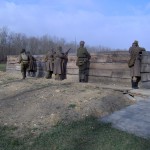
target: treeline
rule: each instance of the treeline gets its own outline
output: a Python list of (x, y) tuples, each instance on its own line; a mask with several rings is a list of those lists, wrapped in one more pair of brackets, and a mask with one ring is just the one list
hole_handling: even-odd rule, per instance
[[(6, 27), (2, 27), (1, 29), (0, 27), (0, 62), (5, 61), (6, 61), (7, 57), (7, 55), (18, 55), (20, 52), (22, 48), (24, 48), (28, 51), (35, 55), (36, 54), (44, 54), (49, 50), (53, 48), (55, 49), (58, 45), (61, 45), (64, 51), (69, 50), (67, 49), (71, 48), (71, 53), (76, 53), (76, 50), (79, 45), (76, 42), (76, 40), (68, 43), (68, 42), (65, 41), (65, 39), (56, 37), (52, 37), (48, 35), (44, 35), (40, 37), (31, 36), (29, 37), (22, 33), (16, 33), (9, 31), (10, 30)], [(97, 47), (91, 47), (86, 44), (86, 46), (90, 52), (109, 51), (114, 50), (109, 48), (101, 46)]]

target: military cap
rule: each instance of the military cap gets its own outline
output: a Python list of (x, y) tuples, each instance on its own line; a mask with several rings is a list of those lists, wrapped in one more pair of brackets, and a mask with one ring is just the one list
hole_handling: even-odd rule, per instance
[(86, 43), (84, 41), (80, 41), (80, 45), (84, 45)]
[(21, 52), (22, 53), (26, 52), (26, 50), (24, 49), (22, 49)]
[(138, 41), (136, 40), (132, 43), (137, 44), (138, 44)]

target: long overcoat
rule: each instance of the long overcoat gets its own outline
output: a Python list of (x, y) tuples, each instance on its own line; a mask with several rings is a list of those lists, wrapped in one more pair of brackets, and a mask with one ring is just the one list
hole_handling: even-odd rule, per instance
[(138, 46), (137, 47), (133, 46), (129, 48), (130, 58), (133, 59), (134, 59), (134, 67), (133, 65), (130, 69), (130, 73), (131, 77), (140, 77), (141, 75), (140, 70), (141, 72), (141, 57), (142, 51), (145, 51), (145, 49)]
[[(84, 70), (89, 69), (89, 61), (91, 57), (91, 56), (85, 47), (79, 47), (77, 50), (77, 63), (76, 63), (79, 68), (79, 70)], [(83, 65), (79, 65), (80, 61), (82, 64)]]
[(62, 62), (64, 58), (64, 56), (62, 52), (60, 51), (56, 51), (56, 53), (54, 55), (54, 69), (53, 73), (56, 74), (60, 74), (58, 75), (63, 74), (64, 70), (63, 72)]
[(45, 59), (45, 63), (46, 71), (53, 71), (54, 69), (54, 57), (52, 52), (50, 51), (49, 51), (46, 56)]
[(30, 54), (29, 57), (29, 64), (28, 71), (32, 71), (36, 72), (37, 70), (37, 68), (36, 59), (34, 58), (35, 57)]

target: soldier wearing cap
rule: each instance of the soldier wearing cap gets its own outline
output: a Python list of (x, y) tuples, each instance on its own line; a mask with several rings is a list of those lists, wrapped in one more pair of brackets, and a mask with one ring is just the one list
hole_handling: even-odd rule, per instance
[(55, 80), (63, 80), (62, 76), (64, 71), (62, 66), (62, 62), (64, 58), (65, 60), (65, 57), (63, 53), (62, 48), (61, 46), (58, 46), (54, 54), (54, 69), (53, 73), (55, 74)]
[(22, 79), (25, 79), (26, 77), (26, 72), (29, 65), (29, 60), (30, 60), (28, 55), (26, 54), (26, 50), (24, 49), (22, 49), (19, 56), (19, 63), (21, 63), (21, 67)]
[(79, 68), (79, 82), (88, 82), (89, 69), (90, 61), (89, 61), (91, 57), (89, 53), (86, 48), (87, 47), (84, 47), (85, 42), (84, 41), (80, 41), (80, 46), (77, 50), (77, 60), (76, 64)]
[(34, 56), (29, 52), (31, 51), (27, 51), (26, 54), (28, 55), (29, 59), (29, 65), (27, 70), (28, 74), (28, 76), (33, 77), (35, 77), (36, 76), (37, 68), (36, 60)]
[(130, 62), (132, 62), (130, 66), (129, 65), (130, 69), (131, 81), (132, 88), (136, 89), (140, 88), (138, 86), (139, 81), (141, 80), (141, 76), (140, 72), (141, 68), (141, 57), (142, 51), (145, 51), (145, 48), (139, 47), (138, 41), (136, 40), (131, 44), (133, 45), (129, 48), (130, 58)]
[(47, 74), (46, 75), (46, 79), (51, 79), (52, 77), (53, 72), (54, 68), (54, 56), (53, 49), (52, 49), (49, 51), (48, 52), (46, 55), (45, 60), (45, 65)]

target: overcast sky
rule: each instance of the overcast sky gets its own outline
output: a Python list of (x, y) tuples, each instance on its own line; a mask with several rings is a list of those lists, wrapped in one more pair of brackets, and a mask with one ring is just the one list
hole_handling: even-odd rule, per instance
[(134, 40), (138, 40), (140, 45), (150, 51), (150, 0), (0, 0), (0, 27), (6, 26), (13, 32), (25, 33), (26, 35), (37, 36), (41, 36), (47, 34), (51, 36), (55, 36), (60, 38), (64, 38), (68, 42), (74, 41), (76, 37), (77, 43), (81, 40), (85, 40), (86, 44), (93, 46), (100, 46), (98, 45), (114, 48), (128, 49)]

